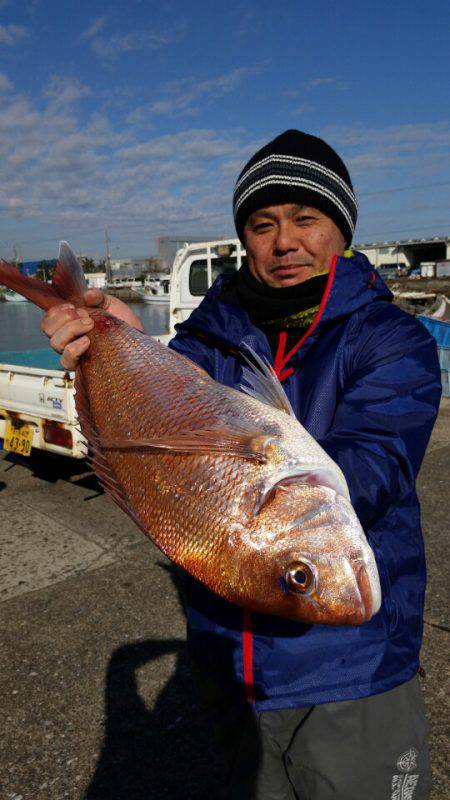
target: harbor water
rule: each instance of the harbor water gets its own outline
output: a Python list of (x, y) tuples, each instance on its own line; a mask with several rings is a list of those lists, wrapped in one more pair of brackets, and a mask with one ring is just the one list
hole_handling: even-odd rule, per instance
[[(48, 338), (40, 331), (40, 321), (43, 315), (42, 311), (29, 302), (18, 303), (0, 302), (0, 351), (16, 351), (42, 348), (48, 346)], [(168, 332), (169, 310), (168, 306), (158, 307), (139, 302), (130, 302), (129, 306), (141, 320), (147, 333), (154, 335)]]

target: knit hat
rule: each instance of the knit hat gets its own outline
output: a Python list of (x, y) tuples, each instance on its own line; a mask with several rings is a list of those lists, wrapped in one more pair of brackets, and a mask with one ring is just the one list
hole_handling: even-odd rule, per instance
[(351, 242), (357, 220), (357, 204), (349, 174), (342, 160), (332, 148), (320, 138), (292, 129), (283, 133), (261, 149), (249, 160), (240, 174), (236, 183), (233, 200), (233, 207), (236, 230), (242, 242), (245, 222), (254, 211), (272, 205), (286, 203), (296, 203), (315, 207), (331, 218), (343, 234), (348, 247)]

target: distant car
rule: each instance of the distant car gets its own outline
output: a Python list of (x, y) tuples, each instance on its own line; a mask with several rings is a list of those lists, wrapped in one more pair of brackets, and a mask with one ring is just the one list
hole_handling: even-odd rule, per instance
[(391, 269), (386, 267), (379, 267), (378, 270), (380, 274), (383, 279), (394, 279), (398, 277), (399, 275), (396, 268), (395, 269)]
[(409, 276), (412, 277), (420, 277), (421, 275), (421, 271), (420, 267), (411, 267), (408, 273)]
[(396, 271), (402, 269), (407, 269), (407, 265), (403, 262), (385, 262), (380, 264), (378, 268), (380, 271), (389, 269), (390, 270), (394, 270)]
[(381, 276), (386, 279), (393, 279), (407, 274), (407, 265), (403, 262), (387, 262), (379, 265), (378, 270)]

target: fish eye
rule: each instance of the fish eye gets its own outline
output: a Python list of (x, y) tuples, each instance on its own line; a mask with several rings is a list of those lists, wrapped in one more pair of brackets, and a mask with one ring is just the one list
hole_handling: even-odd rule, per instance
[(286, 581), (288, 588), (292, 591), (303, 594), (309, 592), (314, 586), (315, 580), (313, 572), (310, 566), (304, 562), (298, 561), (289, 565), (286, 571)]

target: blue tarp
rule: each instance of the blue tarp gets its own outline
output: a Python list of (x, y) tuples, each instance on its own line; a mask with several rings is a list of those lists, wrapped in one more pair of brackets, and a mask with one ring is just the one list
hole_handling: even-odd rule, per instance
[(417, 317), (437, 341), (438, 346), (450, 346), (450, 323), (422, 315), (418, 315)]
[(417, 318), (422, 322), (429, 332), (436, 340), (438, 347), (438, 353), (441, 370), (442, 390), (443, 397), (450, 397), (450, 322), (446, 322), (426, 316), (418, 315)]
[(30, 261), (28, 262), (20, 262), (19, 267), (22, 273), (30, 276), (34, 276), (36, 272), (38, 265), (41, 261)]

